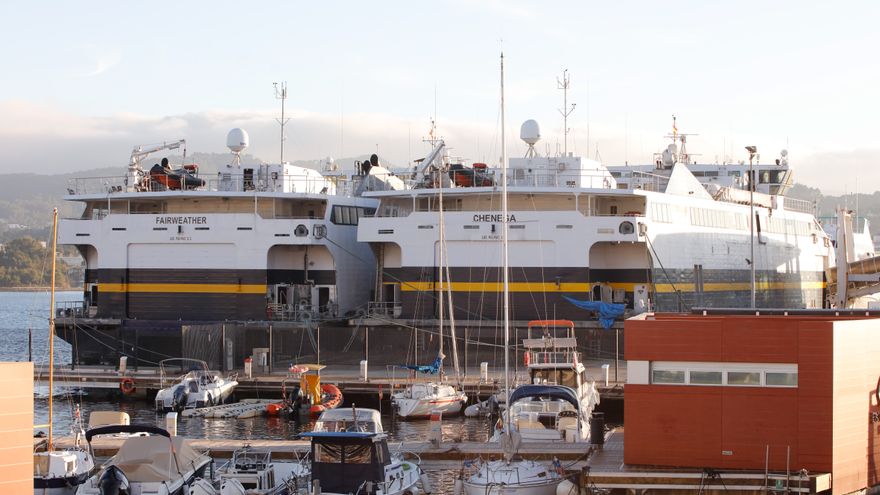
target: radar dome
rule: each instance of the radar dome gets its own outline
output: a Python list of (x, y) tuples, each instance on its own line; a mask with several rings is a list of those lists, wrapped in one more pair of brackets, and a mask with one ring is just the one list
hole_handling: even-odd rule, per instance
[(783, 158), (784, 158), (788, 156), (788, 150), (786, 149), (782, 149), (780, 153)]
[(235, 128), (230, 130), (227, 136), (227, 147), (234, 153), (239, 153), (249, 146), (249, 137), (246, 131), (240, 128)]
[(541, 139), (539, 124), (534, 119), (529, 119), (523, 123), (521, 127), (520, 138), (525, 142), (531, 146), (533, 146)]

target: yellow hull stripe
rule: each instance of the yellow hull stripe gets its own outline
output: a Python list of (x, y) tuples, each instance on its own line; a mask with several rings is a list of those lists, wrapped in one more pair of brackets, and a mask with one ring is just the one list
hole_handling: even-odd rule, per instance
[(110, 293), (213, 293), (231, 294), (233, 293), (242, 294), (265, 294), (268, 286), (259, 284), (179, 284), (157, 283), (131, 283), (127, 284), (105, 283), (101, 283), (98, 287), (99, 292)]
[[(589, 292), (593, 284), (583, 283), (563, 282), (558, 285), (554, 282), (510, 282), (509, 287), (509, 292)], [(502, 282), (454, 282), (444, 284), (444, 290), (451, 285), (451, 290), (455, 292), (503, 292), (503, 286)], [(771, 290), (796, 290), (819, 289), (825, 288), (825, 283), (820, 281), (812, 282), (788, 282), (756, 283), (756, 290), (762, 291)], [(740, 291), (750, 291), (750, 283), (707, 283), (703, 285), (703, 292)], [(401, 291), (441, 291), (439, 283), (427, 282), (400, 282)], [(655, 290), (660, 293), (673, 293), (676, 289), (684, 292), (694, 292), (696, 284), (690, 283), (682, 284), (656, 284)], [(636, 285), (645, 285), (630, 283), (608, 283), (614, 289), (623, 289), (628, 292), (633, 292)], [(395, 282), (385, 282), (387, 286)]]

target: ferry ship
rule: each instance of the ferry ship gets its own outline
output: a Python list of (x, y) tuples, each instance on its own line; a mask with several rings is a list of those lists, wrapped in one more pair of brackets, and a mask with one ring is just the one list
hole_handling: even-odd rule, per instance
[[(756, 307), (819, 308), (825, 304), (824, 271), (833, 255), (830, 240), (812, 213), (812, 205), (783, 196), (792, 178), (785, 152), (773, 164), (756, 163), (757, 151), (750, 148), (750, 163), (696, 165), (674, 141), (653, 163), (640, 167), (607, 167), (598, 162), (571, 155), (540, 156), (535, 148), (541, 133), (536, 121), (525, 122), (520, 134), (527, 147), (521, 158), (511, 158), (507, 165), (509, 218), (501, 218), (501, 169), (452, 163), (442, 140), (422, 162), (413, 186), (405, 190), (372, 192), (365, 195), (380, 202), (375, 216), (361, 219), (357, 239), (371, 245), (378, 259), (377, 300), (372, 307), (398, 319), (428, 320), (437, 317), (439, 230), (445, 228), (445, 252), (450, 280), (442, 290), (452, 290), (456, 318), (472, 321), (499, 320), (502, 286), (501, 228), (506, 221), (509, 229), (510, 303), (512, 320), (556, 319), (587, 320), (590, 314), (571, 302), (587, 300), (624, 304), (631, 315), (649, 310), (678, 311), (695, 307), (750, 307), (751, 271), (755, 267)], [(442, 192), (444, 225), (438, 224)], [(755, 191), (748, 191), (750, 169)], [(749, 221), (754, 210), (754, 232)]]
[[(82, 215), (60, 221), (58, 242), (76, 246), (85, 261), (84, 300), (58, 308), (60, 334), (73, 345), (76, 363), (113, 362), (118, 355), (136, 355), (147, 363), (182, 355), (182, 326), (231, 322), (291, 322), (334, 321), (364, 310), (374, 284), (375, 259), (368, 245), (356, 242), (357, 220), (374, 213), (379, 200), (358, 196), (359, 190), (382, 186), (395, 180), (383, 167), (365, 165), (358, 174), (322, 173), (287, 163), (251, 165), (241, 164), (240, 153), (248, 146), (248, 133), (238, 129), (229, 132), (230, 164), (211, 177), (200, 176), (194, 163), (171, 169), (166, 160), (147, 168), (145, 159), (155, 153), (186, 147), (184, 140), (134, 148), (127, 171), (116, 177), (72, 179), (65, 199), (82, 204)], [(264, 347), (263, 339), (252, 340), (234, 361), (251, 354), (252, 347)], [(199, 338), (219, 353), (225, 346), (212, 341), (206, 328)]]

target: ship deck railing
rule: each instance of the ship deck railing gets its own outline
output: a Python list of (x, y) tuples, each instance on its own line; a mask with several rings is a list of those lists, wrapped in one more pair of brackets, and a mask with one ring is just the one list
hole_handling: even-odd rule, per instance
[(571, 365), (575, 363), (582, 362), (581, 359), (580, 353), (576, 351), (541, 351), (529, 350), (530, 362), (531, 365), (554, 365), (558, 364), (565, 365)]
[(267, 318), (271, 321), (292, 321), (297, 322), (320, 321), (330, 319), (334, 317), (338, 314), (338, 306), (335, 304), (318, 305), (312, 304), (295, 304), (269, 303), (267, 306)]
[[(336, 196), (352, 196), (361, 177), (348, 178), (338, 177), (327, 178), (303, 174), (289, 174), (272, 177), (248, 176), (241, 174), (218, 173), (214, 175), (202, 174), (194, 177), (204, 180), (204, 186), (170, 190), (183, 193), (196, 192), (280, 192), (329, 195)], [(69, 195), (108, 195), (137, 192), (164, 192), (169, 190), (165, 185), (149, 179), (149, 175), (145, 176), (138, 184), (130, 185), (128, 175), (98, 177), (74, 178), (68, 180), (67, 191)]]
[(77, 317), (82, 318), (87, 316), (85, 304), (82, 300), (74, 300), (70, 301), (56, 301), (55, 308), (55, 315), (59, 317)]
[(367, 308), (367, 317), (375, 317), (398, 318), (402, 312), (402, 307), (401, 303), (380, 301), (369, 301)]

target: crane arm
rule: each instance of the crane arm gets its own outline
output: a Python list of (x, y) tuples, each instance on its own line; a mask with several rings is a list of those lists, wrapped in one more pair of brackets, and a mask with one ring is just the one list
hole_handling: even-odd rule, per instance
[(163, 143), (158, 145), (146, 146), (143, 145), (134, 147), (130, 159), (129, 167), (137, 167), (142, 160), (153, 153), (164, 150), (174, 150), (184, 146), (185, 149), (186, 139), (181, 139), (176, 141)]

